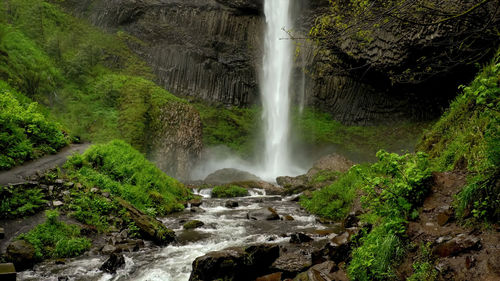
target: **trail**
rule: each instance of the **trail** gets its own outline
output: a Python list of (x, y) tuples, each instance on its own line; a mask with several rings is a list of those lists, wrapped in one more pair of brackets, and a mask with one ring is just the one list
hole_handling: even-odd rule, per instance
[(90, 145), (90, 143), (85, 143), (81, 144), (73, 144), (66, 147), (56, 154), (51, 155), (47, 155), (41, 158), (27, 162), (20, 166), (15, 167), (9, 170), (0, 172), (0, 185), (19, 184), (27, 181), (38, 173), (42, 173), (55, 168), (63, 165), (66, 161), (69, 156), (76, 152), (81, 153), (85, 151)]

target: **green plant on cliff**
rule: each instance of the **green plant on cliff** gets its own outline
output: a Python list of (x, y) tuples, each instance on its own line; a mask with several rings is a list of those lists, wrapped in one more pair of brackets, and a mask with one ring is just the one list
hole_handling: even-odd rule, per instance
[(47, 200), (45, 200), (45, 196), (42, 190), (38, 188), (16, 187), (6, 187), (0, 186), (0, 219), (9, 219), (32, 215), (45, 208), (47, 204)]
[(241, 197), (248, 196), (248, 190), (242, 187), (235, 185), (224, 185), (222, 186), (217, 186), (213, 188), (211, 195), (214, 198), (226, 198)]
[(437, 123), (423, 137), (417, 148), (430, 154), (435, 169), (441, 171), (447, 171), (455, 169), (468, 171), (469, 176), (466, 186), (458, 196), (457, 211), (459, 218), (470, 215), (479, 220), (499, 221), (500, 217), (500, 192), (498, 188), (500, 160), (500, 88), (499, 84), (500, 66), (500, 50), (493, 61), (484, 67), (471, 84), (466, 87), (461, 87), (462, 92), (451, 105), (449, 109)]
[(41, 107), (36, 103), (31, 102), (28, 98), (11, 90), (4, 82), (0, 80), (0, 152), (0, 170), (7, 169), (20, 164), (28, 160), (37, 158), (48, 153), (54, 153), (69, 143), (68, 139), (63, 132), (61, 126), (57, 123), (50, 120), (44, 113)]
[(62, 258), (78, 256), (90, 248), (91, 244), (89, 239), (81, 237), (79, 227), (75, 225), (69, 225), (59, 220), (59, 213), (56, 211), (47, 211), (46, 214), (47, 219), (46, 222), (38, 225), (28, 233), (18, 236), (18, 239), (21, 239), (33, 245), (35, 249), (35, 257), (40, 260), (50, 258)]
[(69, 170), (68, 176), (83, 184), (88, 189), (98, 187), (128, 201), (141, 210), (153, 216), (165, 215), (183, 209), (183, 203), (193, 196), (183, 184), (165, 174), (139, 152), (123, 141), (116, 140), (105, 144), (92, 146), (82, 155), (75, 155), (69, 159), (65, 167)]

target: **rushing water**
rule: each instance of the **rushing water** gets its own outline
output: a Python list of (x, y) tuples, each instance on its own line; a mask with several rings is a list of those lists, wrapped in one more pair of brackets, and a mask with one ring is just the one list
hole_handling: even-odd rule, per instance
[[(289, 238), (282, 238), (286, 235), (299, 231), (304, 232), (325, 228), (315, 221), (315, 217), (308, 214), (301, 210), (297, 204), (279, 196), (265, 196), (263, 190), (253, 190), (250, 197), (232, 199), (239, 202), (240, 207), (233, 209), (224, 207), (226, 199), (216, 199), (210, 198), (210, 189), (205, 189), (197, 193), (204, 197), (204, 201), (201, 207), (204, 212), (191, 212), (189, 208), (182, 212), (163, 219), (164, 224), (175, 231), (179, 242), (161, 248), (148, 243), (142, 250), (132, 253), (124, 253), (127, 264), (114, 275), (104, 273), (98, 269), (107, 257), (99, 255), (91, 255), (69, 260), (63, 265), (57, 265), (52, 261), (48, 261), (35, 266), (34, 270), (26, 271), (19, 274), (19, 280), (45, 280), (56, 281), (60, 277), (68, 277), (64, 280), (85, 281), (131, 280), (148, 281), (188, 281), (192, 268), (192, 262), (198, 257), (210, 252), (234, 246), (243, 246), (255, 243), (285, 243)], [(292, 215), (295, 221), (256, 221), (247, 219), (247, 211), (273, 206), (280, 215)], [(182, 222), (193, 219), (201, 220), (206, 224), (197, 230), (182, 230)]]
[(286, 39), (288, 36), (286, 31), (292, 27), (291, 12), (291, 0), (266, 0), (264, 6), (264, 10), (266, 21), (265, 40), (262, 75), (261, 80), (261, 91), (263, 106), (263, 115), (265, 134), (264, 165), (262, 177), (268, 180), (273, 180), (278, 176), (294, 174), (291, 170), (290, 155), (289, 132), (289, 106), (290, 101), (289, 94), (290, 82), (293, 58), (293, 44), (291, 40)]

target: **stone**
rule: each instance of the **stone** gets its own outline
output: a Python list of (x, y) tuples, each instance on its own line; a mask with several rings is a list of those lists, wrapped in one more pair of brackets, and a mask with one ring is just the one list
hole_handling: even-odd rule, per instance
[(263, 181), (240, 181), (236, 182), (232, 182), (228, 184), (233, 185), (239, 186), (245, 188), (249, 190), (256, 189), (260, 189), (264, 190), (266, 195), (281, 195), (285, 192), (283, 188), (267, 182)]
[(64, 184), (64, 180), (62, 179), (56, 179), (55, 182), (55, 184), (60, 185)]
[(276, 211), (274, 209), (269, 207), (270, 208), (264, 208), (257, 210), (249, 211), (247, 214), (247, 219), (256, 220), (279, 220), (280, 218)]
[(190, 212), (197, 213), (202, 213), (207, 212), (201, 208), (197, 207), (191, 207), (190, 210)]
[(99, 192), (99, 189), (95, 187), (91, 188), (90, 192), (92, 193), (96, 193)]
[(60, 207), (64, 205), (65, 204), (61, 201), (57, 200), (58, 201), (53, 201), (52, 203), (53, 207)]
[(132, 205), (121, 198), (117, 198), (117, 202), (124, 208), (125, 208), (131, 219), (139, 229), (140, 234), (143, 238), (151, 240), (157, 244), (164, 245), (169, 243), (175, 240), (175, 232), (165, 227), (161, 222), (154, 218), (145, 214), (141, 211)]
[(116, 247), (112, 245), (108, 244), (106, 245), (101, 249), (101, 253), (105, 255), (108, 255), (116, 251)]
[(103, 263), (99, 269), (106, 272), (114, 274), (118, 269), (124, 265), (125, 265), (125, 260), (123, 255), (121, 254), (112, 253), (108, 259)]
[(236, 201), (235, 201), (229, 200), (231, 201), (227, 201), (225, 204), (225, 207), (230, 208), (235, 208), (239, 206), (239, 203)]
[(34, 264), (36, 260), (35, 255), (35, 248), (29, 243), (23, 240), (15, 240), (7, 246), (6, 254), (7, 260), (14, 263), (15, 267), (19, 270), (23, 270), (31, 268)]
[(203, 202), (202, 201), (202, 200), (198, 198), (199, 199), (193, 199), (188, 202), (190, 205), (191, 206), (197, 207), (201, 206)]
[(284, 273), (280, 272), (276, 272), (276, 273), (269, 274), (264, 276), (259, 277), (254, 281), (281, 281), (282, 275)]
[(218, 280), (253, 280), (258, 277), (270, 273), (267, 268), (279, 257), (279, 246), (275, 245), (261, 244), (251, 246), (244, 248), (228, 248), (221, 251), (210, 252), (203, 256), (197, 258), (193, 263), (193, 269), (189, 281)]
[(453, 215), (453, 213), (452, 209), (448, 206), (447, 207), (441, 208), (438, 214), (437, 215), (437, 222), (439, 226), (443, 226), (447, 224), (450, 220)]
[(263, 181), (258, 177), (248, 172), (236, 169), (230, 168), (225, 168), (227, 169), (222, 169), (215, 172), (207, 176), (204, 180), (205, 184), (216, 185), (221, 185), (228, 184), (236, 182), (253, 181)]
[(110, 198), (110, 196), (111, 196), (109, 192), (102, 192), (102, 194), (101, 195), (106, 198)]
[(313, 239), (309, 236), (305, 234), (301, 233), (296, 233), (292, 234), (290, 239), (290, 243), (295, 244), (307, 243), (308, 242), (313, 241)]
[(300, 280), (317, 281), (349, 281), (347, 275), (343, 269), (338, 268), (335, 262), (327, 261), (320, 264), (315, 265), (302, 275)]
[(195, 229), (204, 226), (204, 223), (202, 221), (196, 220), (191, 220), (183, 225), (183, 228), (186, 229)]
[(454, 256), (458, 254), (474, 250), (480, 249), (481, 245), (479, 238), (473, 236), (462, 234), (460, 234), (453, 238), (454, 239), (449, 240), (437, 245), (433, 249), (433, 254), (442, 257)]
[(301, 272), (307, 270), (312, 264), (310, 255), (304, 254), (299, 251), (289, 251), (291, 252), (286, 252), (278, 257), (272, 265), (272, 270), (282, 272), (288, 276), (292, 276), (296, 275)]
[(294, 221), (295, 219), (290, 215), (285, 215), (284, 218), (284, 220), (289, 221)]
[(13, 263), (0, 263), (0, 280), (5, 281), (16, 281), (16, 274), (17, 276), (16, 270)]
[(344, 220), (343, 223), (344, 228), (356, 227), (359, 221), (359, 219), (354, 212), (352, 212), (348, 214)]

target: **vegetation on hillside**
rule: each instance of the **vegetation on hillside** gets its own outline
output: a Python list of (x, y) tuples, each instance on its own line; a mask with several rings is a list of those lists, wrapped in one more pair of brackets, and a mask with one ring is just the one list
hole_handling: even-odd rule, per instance
[(78, 256), (87, 250), (91, 247), (91, 243), (89, 239), (81, 237), (79, 227), (75, 225), (69, 225), (59, 220), (59, 213), (56, 211), (46, 211), (46, 222), (38, 225), (27, 233), (21, 235), (16, 239), (21, 239), (31, 244), (35, 249), (35, 258), (39, 260), (50, 258), (64, 258)]
[(458, 196), (457, 208), (459, 216), (464, 217), (472, 216), (479, 220), (500, 221), (500, 191), (498, 183), (500, 175), (500, 50), (493, 61), (487, 65), (483, 69), (469, 86), (462, 88), (462, 92), (451, 105), (449, 109), (443, 116), (423, 137), (417, 148), (430, 154), (435, 171), (464, 170), (469, 174), (468, 184)]
[(183, 184), (165, 174), (139, 152), (123, 141), (115, 140), (106, 144), (94, 145), (81, 155), (75, 155), (69, 159), (65, 166), (68, 176), (89, 189), (97, 187), (114, 195), (125, 199), (144, 212), (153, 216), (160, 216), (183, 209), (183, 203), (192, 198), (191, 194)]
[(38, 104), (33, 102), (28, 98), (12, 90), (4, 82), (0, 81), (0, 152), (0, 170), (7, 169), (20, 164), (28, 160), (34, 159), (48, 153), (54, 153), (69, 143), (69, 140), (63, 131), (61, 125), (51, 120), (44, 111)]
[(5, 219), (18, 218), (36, 214), (38, 212), (46, 207), (48, 201), (45, 198), (43, 190), (37, 187), (32, 188), (7, 186), (7, 187), (0, 186), (0, 219)]
[(216, 198), (225, 198), (242, 197), (247, 196), (249, 195), (248, 190), (242, 187), (235, 185), (224, 185), (222, 186), (215, 186), (212, 191), (211, 196), (211, 197)]

